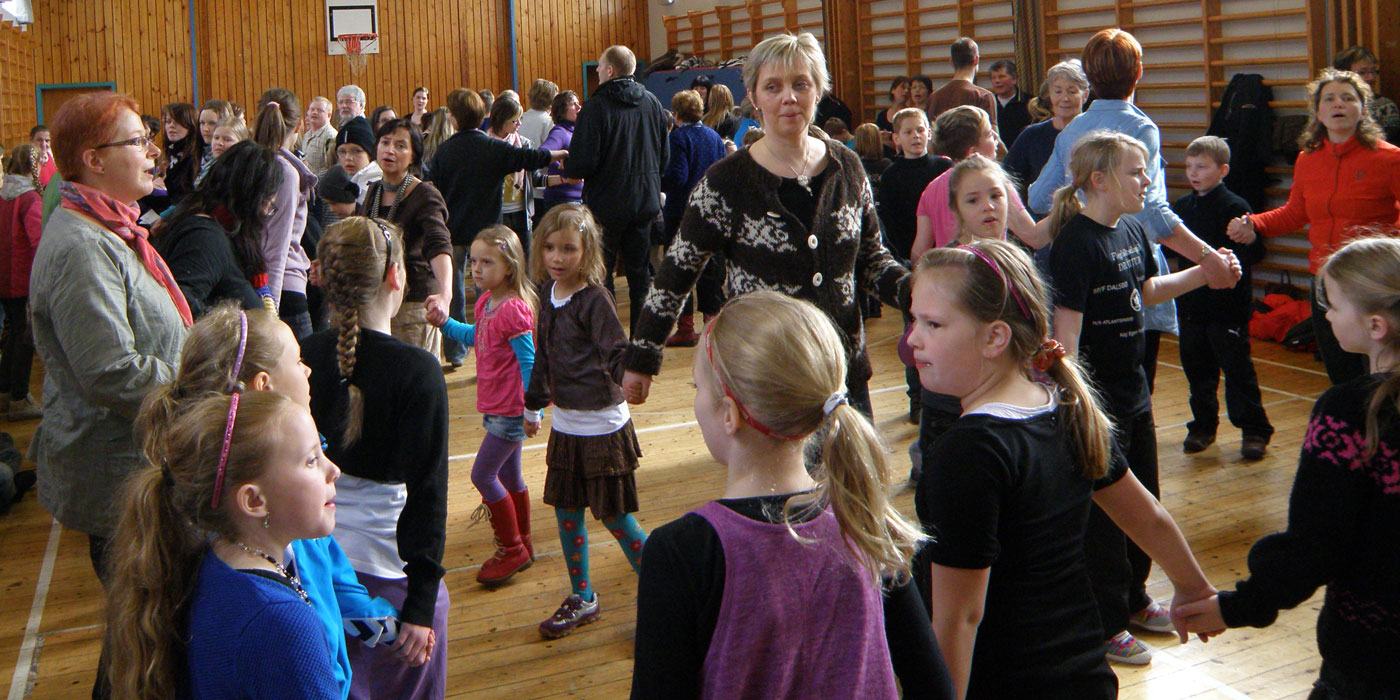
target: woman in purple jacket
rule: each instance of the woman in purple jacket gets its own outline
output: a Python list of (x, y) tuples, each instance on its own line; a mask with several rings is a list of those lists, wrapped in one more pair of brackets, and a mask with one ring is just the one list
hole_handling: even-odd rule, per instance
[[(539, 147), (543, 149), (567, 151), (570, 145), (581, 103), (576, 93), (570, 90), (558, 93), (551, 103), (551, 115), (554, 125)], [(566, 180), (561, 162), (556, 161), (549, 164), (542, 206), (537, 208), (535, 223), (536, 227), (550, 208), (561, 203), (582, 201), (582, 180)]]

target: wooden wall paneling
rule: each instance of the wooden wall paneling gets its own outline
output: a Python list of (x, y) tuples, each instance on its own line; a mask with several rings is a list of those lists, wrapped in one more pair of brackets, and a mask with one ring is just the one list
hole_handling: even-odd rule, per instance
[(24, 31), (10, 24), (0, 24), (0, 70), (6, 78), (0, 82), (0, 143), (7, 151), (28, 138), (28, 130), (34, 125), (36, 118), (34, 93), (37, 68), (36, 38), (34, 30)]

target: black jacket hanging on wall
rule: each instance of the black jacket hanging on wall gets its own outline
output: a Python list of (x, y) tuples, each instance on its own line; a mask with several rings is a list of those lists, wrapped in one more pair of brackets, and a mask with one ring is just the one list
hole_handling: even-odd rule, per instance
[(1268, 210), (1266, 188), (1275, 181), (1266, 173), (1266, 167), (1272, 159), (1273, 112), (1269, 104), (1273, 97), (1271, 88), (1264, 84), (1264, 77), (1258, 74), (1235, 74), (1223, 94), (1220, 107), (1215, 111), (1208, 130), (1209, 135), (1225, 138), (1231, 149), (1230, 171), (1224, 180), (1228, 188), (1246, 200), (1255, 212)]

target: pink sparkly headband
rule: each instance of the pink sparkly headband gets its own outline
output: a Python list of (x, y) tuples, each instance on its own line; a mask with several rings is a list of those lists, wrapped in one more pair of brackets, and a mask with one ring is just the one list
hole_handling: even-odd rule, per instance
[(987, 253), (976, 247), (968, 245), (961, 245), (957, 248), (967, 250), (975, 255), (987, 264), (1001, 281), (1025, 318), (1032, 319), (1032, 315), (1024, 299), (1014, 285), (1007, 279), (997, 263)]
[(231, 437), (235, 426), (240, 394), (233, 390), (237, 387), (238, 379), (246, 348), (248, 325), (246, 312), (240, 312), (240, 333), (238, 347), (229, 388), (231, 395), (230, 407), (223, 438), (211, 503), (211, 507), (217, 509), (221, 499), (221, 494), (231, 443)]

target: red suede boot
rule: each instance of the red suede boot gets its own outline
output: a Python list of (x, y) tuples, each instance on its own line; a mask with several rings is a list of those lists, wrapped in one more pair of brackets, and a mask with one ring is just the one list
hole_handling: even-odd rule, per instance
[(510, 494), (514, 507), (518, 531), (523, 545), (527, 551), (532, 562), (535, 558), (531, 535), (529, 490), (518, 491)]
[(477, 577), (478, 582), (487, 585), (498, 585), (505, 582), (516, 573), (529, 567), (532, 561), (528, 552), (520, 539), (515, 509), (511, 498), (507, 497), (494, 502), (484, 503), (490, 514), (490, 521), (495, 535), (496, 553), (483, 563)]
[(677, 329), (665, 342), (666, 347), (694, 347), (698, 342), (699, 337), (694, 331), (693, 314), (685, 314), (678, 317), (677, 322)]

